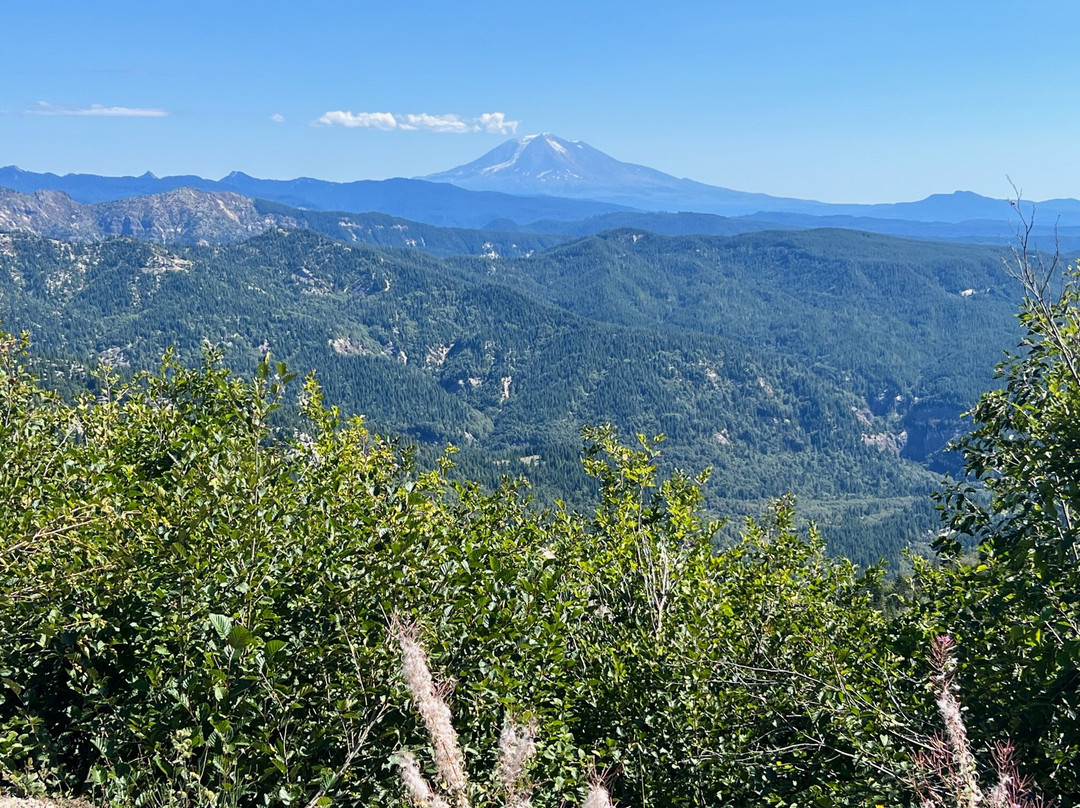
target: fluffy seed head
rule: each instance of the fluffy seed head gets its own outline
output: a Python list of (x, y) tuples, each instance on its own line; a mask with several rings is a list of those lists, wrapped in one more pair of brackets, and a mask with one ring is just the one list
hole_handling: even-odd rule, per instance
[(524, 725), (517, 724), (512, 718), (508, 717), (501, 733), (499, 745), (499, 758), (496, 771), (496, 779), (506, 796), (506, 808), (528, 808), (531, 804), (529, 797), (530, 788), (525, 778), (525, 769), (535, 752), (535, 723), (531, 722)]
[(590, 788), (586, 799), (582, 805), (582, 808), (613, 808), (609, 793), (605, 787), (599, 783), (594, 783)]
[(455, 801), (460, 807), (468, 804), (466, 798), (467, 780), (461, 751), (453, 725), (451, 712), (435, 684), (428, 665), (426, 655), (418, 640), (416, 626), (406, 626), (395, 615), (392, 620), (391, 629), (400, 646), (402, 655), (402, 673), (431, 740), (432, 751), (440, 776), (448, 790), (455, 796)]
[(449, 808), (446, 802), (434, 792), (420, 770), (415, 758), (410, 753), (403, 753), (400, 758), (399, 763), (400, 776), (413, 803), (419, 808)]

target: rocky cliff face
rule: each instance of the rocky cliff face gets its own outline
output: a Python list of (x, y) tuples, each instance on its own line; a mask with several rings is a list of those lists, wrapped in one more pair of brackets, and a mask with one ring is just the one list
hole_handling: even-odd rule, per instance
[(914, 460), (939, 473), (956, 473), (960, 470), (962, 458), (956, 453), (946, 451), (949, 442), (965, 432), (969, 427), (962, 417), (963, 406), (951, 404), (926, 402), (915, 405), (904, 417), (903, 422), (908, 438), (901, 454), (904, 458)]
[(188, 244), (234, 242), (262, 233), (273, 227), (295, 227), (297, 223), (289, 217), (259, 213), (252, 199), (230, 192), (206, 192), (182, 188), (167, 193), (92, 204), (80, 204), (61, 191), (37, 191), (29, 195), (0, 188), (0, 230), (30, 232), (44, 237), (82, 241), (93, 241), (112, 236), (128, 236), (161, 243)]
[(32, 232), (41, 236), (55, 237), (60, 229), (74, 235), (92, 231), (94, 227), (90, 207), (75, 202), (65, 193), (57, 191), (38, 191), (32, 194), (24, 194), (7, 189), (0, 189), (0, 230)]

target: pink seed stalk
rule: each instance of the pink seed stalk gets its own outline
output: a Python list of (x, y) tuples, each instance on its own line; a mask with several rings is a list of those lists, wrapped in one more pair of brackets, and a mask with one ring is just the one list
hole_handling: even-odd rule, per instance
[(467, 793), (467, 779), (463, 762), (463, 757), (453, 725), (451, 711), (435, 685), (427, 661), (426, 654), (417, 639), (415, 627), (403, 625), (395, 616), (392, 622), (392, 630), (402, 650), (402, 672), (418, 711), (430, 737), (433, 755), (440, 776), (458, 808), (470, 808)]

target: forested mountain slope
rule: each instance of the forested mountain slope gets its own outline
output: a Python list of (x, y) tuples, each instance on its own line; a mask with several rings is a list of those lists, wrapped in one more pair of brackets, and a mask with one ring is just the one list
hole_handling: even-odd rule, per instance
[(226, 345), (233, 366), (247, 369), (267, 350), (302, 371), (317, 369), (330, 401), (430, 447), (458, 444), (463, 471), (481, 479), (526, 473), (543, 497), (588, 497), (578, 459), (582, 424), (612, 422), (624, 433), (666, 434), (665, 463), (693, 470), (713, 466), (709, 503), (723, 513), (755, 512), (765, 498), (793, 490), (822, 522), (833, 525), (838, 548), (861, 560), (888, 554), (932, 525), (928, 504), (913, 515), (907, 507), (933, 486), (934, 474), (899, 455), (911, 444), (924, 462), (954, 431), (956, 415), (991, 378), (990, 368), (1011, 330), (1011, 304), (991, 252), (956, 253), (933, 262), (915, 246), (854, 233), (766, 234), (728, 239), (669, 239), (624, 231), (569, 244), (527, 259), (437, 259), (421, 253), (342, 245), (308, 232), (273, 231), (238, 245), (171, 249), (123, 239), (83, 245), (16, 235), (0, 237), (0, 318), (8, 329), (30, 329), (39, 352), (54, 356), (99, 356), (117, 366), (153, 367), (169, 344), (190, 358), (206, 340)]
[[(528, 259), (491, 262), (456, 261), (461, 267), (527, 290), (559, 306), (595, 320), (657, 330), (701, 333), (729, 338), (753, 350), (794, 358), (855, 395), (875, 415), (894, 413), (908, 418), (907, 429), (918, 431), (917, 417), (931, 406), (955, 419), (992, 382), (992, 370), (1015, 326), (1014, 307), (1018, 287), (1003, 269), (1004, 252), (986, 247), (921, 243), (844, 230), (821, 230), (745, 234), (729, 238), (693, 236), (668, 238), (637, 230), (620, 230), (572, 242)], [(908, 443), (909, 454), (922, 460), (937, 447)]]

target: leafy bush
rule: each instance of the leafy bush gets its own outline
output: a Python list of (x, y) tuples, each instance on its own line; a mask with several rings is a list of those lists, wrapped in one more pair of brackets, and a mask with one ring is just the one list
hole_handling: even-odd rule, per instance
[[(1002, 388), (985, 394), (971, 413), (974, 429), (956, 444), (964, 455), (966, 476), (941, 495), (947, 525), (938, 542), (943, 565), (919, 567), (917, 613), (925, 632), (945, 632), (956, 638), (960, 649), (957, 675), (969, 709), (981, 719), (971, 729), (974, 743), (987, 749), (996, 738), (1010, 738), (1042, 793), (1056, 794), (1069, 805), (1080, 801), (1080, 597), (1080, 342), (1080, 279), (1075, 268), (1056, 295), (1054, 268), (1040, 269), (1026, 252), (1020, 252), (1017, 275), (1028, 292), (1019, 316), (1025, 332), (1019, 351), (999, 366)], [(963, 556), (964, 548), (975, 547), (975, 561)]]
[[(423, 518), (419, 482), (403, 483), (403, 460), (391, 444), (371, 439), (359, 426), (333, 431), (331, 414), (316, 410), (317, 392), (309, 386), (310, 412), (327, 426), (317, 436), (273, 443), (266, 421), (280, 397), (283, 378), (264, 363), (251, 383), (232, 378), (210, 357), (202, 370), (190, 371), (167, 362), (159, 374), (70, 406), (48, 398), (21, 375), (12, 341), (4, 342), (8, 371), (0, 399), (2, 439), (7, 453), (0, 478), (4, 522), (2, 584), (4, 667), (2, 760), (24, 784), (77, 791), (89, 783), (106, 798), (190, 802), (247, 802), (251, 796), (270, 794), (287, 802), (322, 790), (364, 739), (378, 709), (373, 690), (356, 685), (373, 674), (372, 651), (361, 647), (375, 625), (372, 614), (352, 607), (351, 591), (368, 583), (371, 558), (360, 544), (338, 541), (339, 526), (386, 521), (408, 536)], [(385, 491), (374, 509), (360, 505), (367, 491)]]
[(323, 407), (318, 386), (309, 378), (299, 395), (309, 431), (287, 435), (272, 426), (274, 410), (286, 401), (288, 369), (263, 361), (250, 381), (230, 375), (212, 350), (197, 370), (166, 360), (159, 371), (122, 385), (106, 375), (100, 397), (67, 403), (43, 391), (25, 372), (25, 343), (4, 337), (0, 386), (0, 664), (0, 773), (18, 789), (91, 794), (104, 801), (139, 805), (396, 804), (404, 797), (389, 761), (397, 749), (421, 746), (425, 735), (394, 672), (396, 655), (385, 637), (390, 613), (425, 626), (427, 647), (459, 684), (452, 703), (468, 770), (480, 778), (497, 769), (499, 716), (509, 713), (536, 722), (538, 804), (579, 803), (587, 794), (586, 770), (609, 769), (615, 800), (645, 806), (726, 802), (841, 805), (900, 797), (909, 717), (929, 719), (933, 705), (899, 676), (904, 664), (881, 642), (889, 627), (872, 605), (877, 578), (827, 556), (820, 536), (795, 530), (792, 503), (782, 500), (768, 517), (748, 523), (739, 542), (719, 552), (712, 544), (717, 525), (699, 516), (700, 481), (680, 474), (656, 484), (657, 444), (642, 438), (637, 450), (622, 446), (609, 428), (588, 432), (586, 466), (602, 490), (597, 513), (536, 512), (510, 484), (493, 493), (413, 471), (408, 452)]

